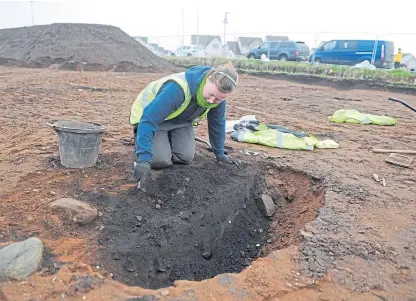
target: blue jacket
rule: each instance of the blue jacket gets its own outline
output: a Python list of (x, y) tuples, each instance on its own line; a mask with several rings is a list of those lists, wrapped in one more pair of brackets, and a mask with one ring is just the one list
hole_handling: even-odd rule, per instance
[[(180, 107), (184, 100), (184, 93), (181, 87), (175, 81), (167, 81), (159, 90), (157, 95), (153, 101), (145, 107), (143, 114), (137, 129), (136, 147), (137, 161), (144, 161), (151, 162), (153, 151), (153, 138), (159, 127), (171, 113), (175, 111)], [(196, 95), (198, 87), (206, 74), (211, 68), (208, 66), (192, 66), (184, 72), (192, 95), (192, 99), (188, 107), (177, 117), (169, 120), (168, 122), (180, 123), (191, 122), (205, 110), (197, 105)], [(225, 120), (226, 102), (225, 100), (216, 107), (210, 110), (207, 117), (208, 123), (209, 139), (215, 155), (220, 156), (224, 155), (225, 133)]]

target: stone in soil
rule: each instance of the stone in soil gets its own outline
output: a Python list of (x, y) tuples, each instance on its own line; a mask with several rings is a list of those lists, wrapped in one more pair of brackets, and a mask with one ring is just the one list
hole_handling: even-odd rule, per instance
[(66, 218), (76, 223), (81, 225), (85, 225), (90, 223), (97, 217), (98, 213), (97, 209), (83, 202), (70, 198), (61, 198), (51, 203), (50, 208), (55, 212), (63, 212)]
[(272, 217), (276, 210), (276, 205), (275, 205), (271, 196), (266, 194), (262, 194), (261, 196), (261, 200), (259, 201), (259, 205), (260, 207), (263, 211), (266, 217)]
[(41, 240), (35, 237), (33, 237), (24, 241), (11, 244), (0, 249), (0, 280), (5, 280), (10, 279), (21, 280), (25, 279), (39, 269), (42, 260), (43, 250), (43, 244)]

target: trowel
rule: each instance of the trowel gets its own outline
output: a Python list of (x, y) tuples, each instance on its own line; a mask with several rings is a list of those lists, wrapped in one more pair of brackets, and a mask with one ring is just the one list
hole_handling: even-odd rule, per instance
[(195, 135), (195, 140), (199, 142), (201, 142), (207, 145), (208, 149), (210, 149), (211, 151), (212, 148), (209, 142), (196, 136)]
[[(143, 192), (147, 192), (146, 191), (143, 187), (143, 186), (145, 179), (146, 178), (142, 178), (137, 184), (137, 187), (135, 188), (142, 190)], [(136, 166), (136, 162), (134, 162), (134, 170)]]
[[(207, 149), (211, 152), (213, 152), (213, 150), (211, 144), (207, 141), (196, 136), (195, 135), (195, 140), (199, 142), (203, 143), (207, 145)], [(224, 154), (228, 155), (226, 154), (228, 154), (227, 150), (224, 150)]]

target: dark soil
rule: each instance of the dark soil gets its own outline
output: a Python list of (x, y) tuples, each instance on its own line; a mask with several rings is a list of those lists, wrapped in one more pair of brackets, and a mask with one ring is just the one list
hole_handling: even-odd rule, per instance
[(91, 201), (105, 210), (102, 222), (103, 228), (100, 235), (99, 242), (102, 246), (98, 257), (102, 266), (114, 275), (115, 279), (125, 283), (153, 289), (172, 285), (175, 279), (201, 280), (226, 272), (239, 272), (261, 254), (261, 250), (267, 240), (267, 230), (271, 221), (263, 215), (256, 203), (264, 180), (260, 167), (221, 165), (212, 160), (198, 158), (192, 167), (178, 165), (173, 168), (153, 173), (152, 178), (147, 180), (144, 185), (146, 192), (137, 189), (112, 196), (104, 195), (99, 196), (91, 195)]
[[(79, 185), (77, 195), (98, 208), (103, 215), (88, 228), (98, 233), (96, 237), (98, 246), (94, 256), (101, 271), (112, 273), (114, 279), (130, 285), (153, 289), (171, 286), (175, 280), (203, 280), (224, 273), (237, 273), (251, 264), (254, 259), (269, 254), (271, 251), (299, 243), (298, 231), (307, 223), (315, 219), (319, 208), (323, 205), (324, 191), (322, 182), (303, 173), (288, 169), (282, 170), (266, 162), (237, 165), (220, 164), (205, 155), (198, 155), (191, 165), (176, 165), (172, 168), (158, 171), (153, 170), (143, 186), (143, 190), (137, 190), (133, 184), (130, 188), (110, 191), (97, 190), (91, 191), (83, 189), (81, 183), (68, 185), (74, 188)], [(269, 218), (263, 214), (260, 196), (264, 193), (271, 195), (278, 208), (273, 217)], [(101, 157), (95, 170), (107, 169), (123, 158)], [(73, 226), (67, 225), (69, 231)]]
[(138, 71), (143, 70), (157, 72), (174, 71), (179, 69), (153, 53), (137, 41), (116, 27), (107, 25), (87, 24), (56, 24), (17, 28), (5, 29), (0, 29), (0, 57), (8, 59), (0, 59), (0, 65), (24, 67), (33, 67), (40, 68), (55, 65), (62, 66), (62, 69), (77, 70), (83, 67), (78, 65), (87, 63), (84, 71), (105, 71), (115, 68), (122, 62), (129, 62), (131, 70)]

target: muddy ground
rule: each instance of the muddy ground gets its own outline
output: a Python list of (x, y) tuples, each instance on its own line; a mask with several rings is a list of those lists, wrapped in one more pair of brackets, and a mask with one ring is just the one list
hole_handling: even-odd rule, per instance
[[(403, 99), (416, 106), (416, 96), (364, 90), (345, 90), (242, 75), (238, 92), (229, 99), (227, 118), (232, 119), (254, 113), (258, 119), (337, 141), (341, 148), (306, 151), (280, 150), (226, 140), (231, 154), (246, 162), (240, 167), (218, 165), (204, 146), (198, 144), (197, 157), (191, 166), (178, 166), (165, 172), (154, 172), (145, 192), (134, 190), (132, 184), (133, 141), (128, 119), (131, 104), (145, 84), (161, 75), (0, 68), (0, 138), (2, 142), (0, 156), (0, 244), (33, 236), (41, 237), (47, 249), (42, 269), (26, 281), (5, 282), (0, 285), (0, 300), (322, 300), (416, 300), (416, 209), (415, 202), (416, 182), (415, 163), (408, 169), (384, 163), (385, 154), (374, 154), (370, 148), (416, 149), (416, 115), (404, 106), (386, 100), (390, 95)], [(64, 168), (59, 164), (57, 136), (46, 123), (60, 119), (75, 119), (101, 123), (107, 126), (98, 163), (94, 168), (75, 170)], [(49, 204), (60, 197), (72, 197), (95, 205), (101, 214), (94, 222), (85, 226), (74, 225), (50, 211)], [(390, 127), (330, 123), (327, 118), (340, 108), (353, 108), (363, 112), (387, 115), (398, 118), (398, 125)], [(266, 219), (259, 209), (257, 198), (265, 192), (273, 196), (278, 209), (272, 219)], [(207, 138), (206, 122), (197, 128), (198, 136)], [(371, 178), (373, 172), (386, 179), (385, 187)], [(246, 155), (243, 150), (254, 150), (259, 155)], [(134, 245), (144, 246), (140, 252), (132, 251)]]

